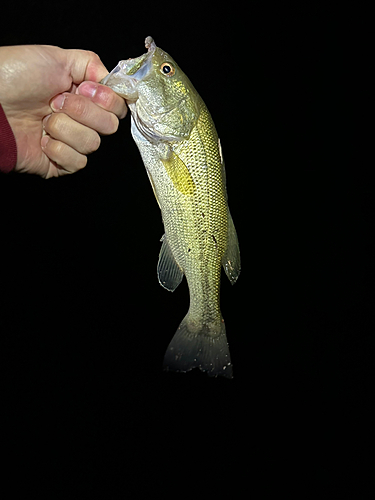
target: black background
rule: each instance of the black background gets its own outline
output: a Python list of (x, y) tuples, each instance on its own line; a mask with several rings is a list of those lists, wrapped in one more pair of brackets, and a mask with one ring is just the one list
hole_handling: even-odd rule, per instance
[[(41, 43), (96, 51), (110, 71), (120, 60), (144, 53), (144, 38), (149, 35), (178, 61), (205, 101), (216, 123), (226, 162), (229, 203), (240, 241), (242, 274), (233, 288), (223, 274), (221, 298), (234, 369), (234, 380), (212, 379), (197, 371), (186, 374), (162, 373), (163, 353), (189, 306), (186, 281), (172, 295), (159, 286), (155, 272), (163, 229), (160, 214), (138, 152), (130, 134), (130, 117), (124, 118), (116, 135), (102, 138), (102, 144), (81, 173), (47, 181), (26, 174), (0, 177), (1, 251), (1, 336), (5, 361), (4, 433), (10, 444), (7, 462), (22, 486), (32, 465), (34, 484), (29, 491), (48, 494), (50, 498), (90, 498), (104, 485), (105, 498), (138, 498), (160, 492), (174, 498), (188, 491), (198, 494), (252, 492), (297, 494), (300, 499), (319, 491), (319, 498), (338, 498), (345, 491), (365, 496), (365, 488), (373, 473), (373, 461), (365, 460), (371, 420), (374, 352), (375, 202), (371, 165), (362, 154), (368, 135), (356, 141), (360, 126), (359, 113), (367, 81), (359, 64), (357, 33), (367, 34), (352, 11), (296, 5), (287, 9), (262, 2), (213, 8), (204, 14), (201, 7), (161, 4), (55, 5), (39, 0), (8, 14), (9, 23), (2, 28), (1, 45)], [(357, 93), (358, 79), (363, 92)]]

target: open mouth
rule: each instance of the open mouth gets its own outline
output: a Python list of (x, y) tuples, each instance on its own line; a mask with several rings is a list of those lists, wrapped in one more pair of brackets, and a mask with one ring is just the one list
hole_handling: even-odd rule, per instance
[(145, 78), (152, 66), (152, 56), (155, 50), (155, 45), (152, 40), (152, 44), (146, 45), (148, 52), (136, 58), (120, 61), (117, 65), (100, 83), (108, 86), (120, 95), (126, 98), (136, 98), (136, 87), (138, 82)]

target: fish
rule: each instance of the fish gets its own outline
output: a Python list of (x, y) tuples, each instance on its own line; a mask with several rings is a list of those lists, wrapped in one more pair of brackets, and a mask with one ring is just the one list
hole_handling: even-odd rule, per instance
[(221, 266), (232, 284), (236, 282), (241, 269), (238, 238), (228, 205), (225, 168), (220, 140), (208, 109), (188, 78), (170, 55), (156, 45), (152, 37), (147, 37), (145, 41), (147, 52), (139, 57), (123, 60), (101, 81), (125, 99), (131, 112), (131, 133), (140, 153), (162, 216), (164, 231), (157, 267), (157, 274), (160, 285), (169, 291), (175, 291), (185, 275), (189, 287), (190, 303), (188, 311), (168, 346), (164, 357), (163, 368), (168, 371), (185, 372), (198, 368), (212, 377), (222, 376), (228, 378), (233, 378), (233, 370), (225, 326), (220, 307)]

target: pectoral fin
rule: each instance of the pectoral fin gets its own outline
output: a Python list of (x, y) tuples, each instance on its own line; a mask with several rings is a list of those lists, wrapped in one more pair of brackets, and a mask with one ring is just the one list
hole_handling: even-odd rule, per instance
[(174, 258), (172, 252), (166, 239), (164, 234), (162, 238), (162, 246), (160, 251), (158, 264), (157, 269), (159, 283), (165, 288), (169, 291), (174, 291), (183, 279), (183, 273), (181, 269)]
[(184, 162), (180, 158), (179, 156), (172, 151), (167, 159), (161, 159), (162, 162), (169, 176), (177, 190), (186, 195), (192, 195), (196, 188), (194, 182), (188, 169)]
[(228, 213), (228, 239), (227, 248), (224, 254), (222, 262), (225, 272), (229, 279), (232, 285), (237, 281), (241, 269), (239, 245), (238, 241), (235, 227), (230, 213)]

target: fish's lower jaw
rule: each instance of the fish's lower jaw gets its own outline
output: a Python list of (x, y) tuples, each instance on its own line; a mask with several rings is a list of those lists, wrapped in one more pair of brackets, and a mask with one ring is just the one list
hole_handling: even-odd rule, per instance
[(189, 314), (187, 314), (181, 323), (177, 331), (169, 345), (164, 358), (163, 368), (167, 371), (186, 372), (198, 368), (213, 377), (222, 376), (229, 378), (233, 378), (233, 373), (229, 349), (226, 336), (224, 320), (209, 324), (204, 324), (199, 327), (197, 323), (189, 318)]

